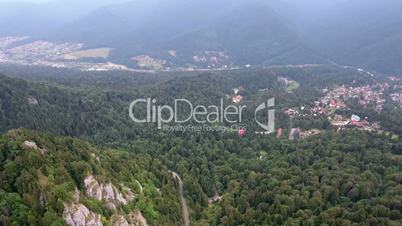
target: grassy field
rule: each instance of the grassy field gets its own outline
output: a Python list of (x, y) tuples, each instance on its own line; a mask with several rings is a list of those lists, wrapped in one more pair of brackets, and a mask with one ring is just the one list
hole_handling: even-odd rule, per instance
[(145, 55), (140, 55), (142, 56), (133, 57), (132, 60), (136, 61), (139, 67), (142, 68), (150, 69), (155, 70), (159, 70), (163, 69), (163, 68), (166, 63), (166, 61), (153, 58), (149, 56)]
[(294, 81), (292, 81), (286, 88), (287, 92), (289, 93), (293, 93), (293, 91), (297, 89), (300, 85), (298, 82)]
[(99, 48), (95, 49), (91, 49), (73, 52), (69, 54), (64, 55), (64, 59), (69, 60), (76, 60), (84, 58), (102, 58), (106, 59), (109, 55), (112, 49), (110, 48)]

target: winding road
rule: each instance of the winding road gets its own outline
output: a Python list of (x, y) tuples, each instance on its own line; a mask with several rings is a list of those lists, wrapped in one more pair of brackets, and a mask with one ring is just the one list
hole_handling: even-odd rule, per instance
[(180, 177), (176, 172), (170, 171), (174, 178), (177, 182), (178, 184), (179, 194), (181, 202), (183, 215), (184, 226), (190, 226), (189, 210), (183, 193), (183, 185), (182, 181)]

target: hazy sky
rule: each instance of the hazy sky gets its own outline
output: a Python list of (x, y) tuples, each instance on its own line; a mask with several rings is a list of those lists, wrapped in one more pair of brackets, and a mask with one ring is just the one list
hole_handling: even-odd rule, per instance
[[(5, 2), (29, 2), (40, 3), (47, 2), (64, 1), (62, 0), (0, 0), (0, 3)], [(107, 2), (111, 3), (116, 2), (129, 1), (127, 0), (116, 0), (118, 1), (110, 0), (74, 0), (72, 1), (87, 2)], [(68, 0), (64, 2), (71, 2), (71, 0)]]
[(106, 2), (109, 3), (119, 2), (128, 1), (126, 0), (119, 0), (115, 1), (111, 0), (66, 0), (68, 1), (60, 0), (0, 0), (0, 3), (9, 2), (23, 2), (38, 3), (55, 2), (63, 2), (61, 1), (68, 2), (74, 1), (79, 2), (90, 2), (92, 3), (97, 2), (101, 3), (101, 4)]
[(38, 3), (51, 1), (49, 0), (0, 0), (0, 2), (34, 2)]

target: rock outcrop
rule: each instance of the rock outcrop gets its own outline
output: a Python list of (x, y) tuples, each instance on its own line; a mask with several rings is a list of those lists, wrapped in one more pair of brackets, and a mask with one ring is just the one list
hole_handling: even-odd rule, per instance
[(95, 155), (97, 154), (91, 153), (91, 156), (99, 163), (100, 163), (100, 159), (99, 156)]
[(39, 148), (35, 142), (31, 141), (25, 141), (23, 144), (25, 147), (39, 151), (40, 151), (41, 154), (44, 155), (48, 152), (47, 149), (43, 149)]
[(135, 196), (131, 189), (124, 185), (125, 184), (120, 184), (121, 189), (124, 197), (125, 197), (126, 200), (130, 201), (135, 199)]
[[(106, 207), (117, 212), (110, 219), (109, 224), (115, 226), (148, 226), (147, 222), (140, 211), (136, 210), (129, 214), (122, 214), (117, 211), (117, 205), (125, 205), (135, 198), (135, 196), (131, 189), (122, 184), (119, 185), (120, 190), (115, 187), (112, 183), (100, 183), (94, 176), (90, 175), (84, 179), (85, 188), (87, 197), (88, 196), (104, 202)], [(76, 188), (73, 196), (74, 200), (73, 204), (66, 204), (62, 216), (67, 225), (72, 226), (103, 226), (100, 215), (90, 211), (87, 207), (79, 203), (80, 199), (80, 191)]]
[(38, 101), (35, 97), (29, 96), (27, 97), (26, 98), (26, 99), (29, 105), (38, 105)]
[(85, 206), (81, 204), (71, 204), (69, 205), (65, 205), (64, 211), (62, 216), (67, 225), (72, 226), (103, 226), (100, 215), (92, 212)]
[(141, 212), (138, 210), (134, 210), (132, 213), (126, 216), (122, 215), (113, 215), (111, 218), (111, 225), (116, 226), (148, 226), (148, 224), (146, 220), (143, 216)]
[(74, 202), (77, 203), (80, 201), (80, 192), (76, 186), (73, 196)]
[(136, 197), (133, 195), (132, 190), (122, 185), (122, 189), (124, 192), (124, 194), (119, 191), (113, 184), (109, 183), (99, 183), (91, 174), (85, 178), (84, 182), (86, 190), (87, 195), (91, 197), (101, 201), (105, 201), (107, 205), (106, 206), (110, 209), (116, 209), (116, 205), (120, 204), (125, 205)]
[(124, 217), (126, 216), (120, 215), (113, 215), (111, 218), (111, 225), (116, 226), (132, 226), (132, 224), (129, 224), (126, 218)]
[(137, 210), (136, 210), (132, 212), (129, 216), (132, 222), (135, 222), (135, 225), (138, 226), (148, 226), (148, 224), (146, 220), (142, 214), (141, 211)]

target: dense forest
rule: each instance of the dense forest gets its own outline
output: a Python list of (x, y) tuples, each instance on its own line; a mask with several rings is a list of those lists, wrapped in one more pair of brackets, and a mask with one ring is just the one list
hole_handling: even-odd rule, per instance
[[(150, 225), (182, 225), (182, 216), (177, 184), (169, 171), (176, 172), (183, 180), (184, 194), (190, 209), (191, 225), (402, 225), (402, 144), (398, 137), (388, 133), (376, 133), (351, 129), (338, 132), (329, 125), (326, 117), (290, 120), (282, 109), (307, 105), (324, 95), (322, 90), (345, 84), (363, 85), (386, 80), (386, 76), (371, 77), (356, 70), (329, 66), (300, 68), (288, 67), (244, 70), (150, 74), (146, 81), (143, 74), (82, 74), (72, 71), (37, 68), (31, 70), (21, 67), (12, 74), (11, 68), (3, 70), (13, 77), (0, 75), (0, 131), (4, 134), (0, 139), (0, 215), (0, 225), (63, 225), (63, 204), (74, 201), (75, 187), (81, 192), (80, 202), (93, 212), (102, 216), (102, 221), (106, 226), (118, 215), (127, 214), (139, 209)], [(237, 133), (202, 132), (174, 133), (158, 130), (154, 124), (134, 124), (128, 116), (129, 103), (137, 98), (156, 97), (159, 103), (171, 103), (174, 98), (186, 98), (196, 103), (215, 104), (223, 97), (226, 104), (232, 101), (225, 97), (241, 86), (245, 104), (254, 107), (271, 97), (276, 97), (277, 128), (284, 128), (286, 135), (278, 138), (274, 134), (265, 136), (254, 134), (259, 129), (253, 122), (254, 112), (246, 110), (243, 126), (247, 128), (247, 134), (240, 138)], [(85, 177), (92, 174), (100, 182), (111, 183), (118, 187), (122, 184), (132, 190), (136, 198), (125, 205), (120, 205), (112, 211), (105, 207), (106, 203), (86, 196)], [(401, 109), (388, 100), (382, 113), (355, 105), (349, 111), (374, 118), (395, 135), (401, 135)], [(293, 123), (305, 130), (313, 128), (323, 130), (320, 134), (301, 140), (288, 140), (287, 135)], [(292, 93), (282, 85), (278, 77), (285, 77), (300, 84)], [(24, 141), (34, 142), (38, 147), (33, 152)], [(40, 200), (44, 193), (47, 198), (45, 204)]]
[[(0, 176), (1, 180), (0, 189), (1, 198), (0, 202), (1, 216), (0, 225), (64, 225), (62, 217), (65, 204), (74, 202), (74, 193), (77, 188), (81, 194), (78, 201), (82, 203), (91, 211), (102, 216), (102, 222), (107, 225), (114, 215), (127, 214), (136, 209), (140, 209), (150, 224), (155, 225), (173, 225), (181, 219), (180, 205), (178, 199), (173, 178), (161, 162), (144, 153), (140, 156), (120, 150), (99, 150), (82, 141), (71, 138), (56, 137), (25, 130), (12, 130), (0, 138)], [(101, 181), (110, 182), (116, 185), (123, 184), (134, 193), (135, 198), (125, 205), (112, 209), (104, 207), (107, 201), (100, 201), (93, 197), (85, 195), (86, 184), (83, 182), (88, 175), (93, 175)], [(30, 147), (27, 141), (36, 144)]]

